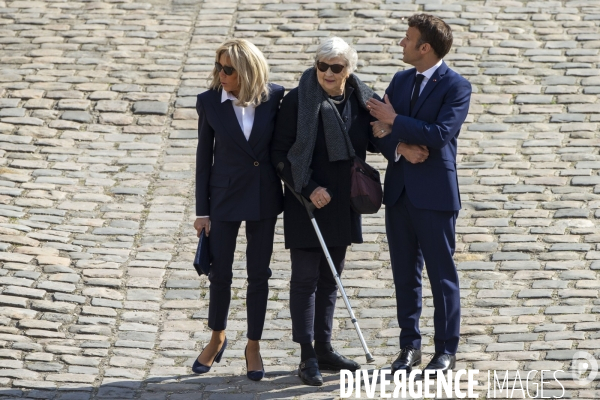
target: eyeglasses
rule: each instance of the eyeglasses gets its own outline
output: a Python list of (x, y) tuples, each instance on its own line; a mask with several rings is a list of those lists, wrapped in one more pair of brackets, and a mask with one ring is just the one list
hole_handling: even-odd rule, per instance
[(224, 73), (229, 76), (232, 75), (235, 70), (233, 67), (229, 66), (225, 66), (219, 63), (220, 62), (215, 62), (215, 67), (218, 73), (219, 73), (223, 70)]
[(329, 68), (335, 74), (341, 73), (345, 66), (340, 64), (335, 64), (331, 65), (324, 62), (317, 62), (316, 67), (322, 72), (326, 72)]

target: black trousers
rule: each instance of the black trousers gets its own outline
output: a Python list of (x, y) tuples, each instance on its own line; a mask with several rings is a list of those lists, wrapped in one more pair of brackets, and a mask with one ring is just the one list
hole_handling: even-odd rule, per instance
[[(248, 282), (246, 302), (247, 306), (247, 323), (248, 327), (247, 338), (251, 340), (260, 340), (262, 335), (269, 292), (268, 281), (272, 273), (269, 267), (272, 253), (276, 218), (270, 218), (257, 221), (246, 221), (246, 233), (247, 243), (246, 254)], [(210, 282), (210, 293), (208, 325), (212, 330), (219, 331), (226, 328), (231, 296), (231, 286), (233, 274), (232, 268), (237, 236), (242, 221), (211, 221), (211, 227), (209, 239), (209, 245), (212, 262), (210, 274), (208, 278)]]
[[(290, 288), (290, 310), (292, 322), (292, 338), (295, 343), (310, 343), (314, 340), (322, 342), (331, 342), (333, 319), (337, 293), (337, 285), (326, 258), (321, 248), (307, 249), (296, 249), (290, 249), (292, 274)], [(339, 276), (343, 269), (347, 247), (327, 247)]]

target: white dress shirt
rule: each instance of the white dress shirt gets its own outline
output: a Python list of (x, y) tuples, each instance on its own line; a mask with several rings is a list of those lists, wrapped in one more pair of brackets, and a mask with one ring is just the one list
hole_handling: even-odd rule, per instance
[(237, 98), (229, 92), (222, 90), (221, 103), (229, 100), (231, 101), (239, 124), (247, 141), (249, 139), (253, 125), (255, 113), (255, 106), (251, 106), (243, 107), (236, 105)]
[[(416, 75), (421, 74), (425, 76), (424, 77), (421, 83), (419, 90), (419, 96), (425, 87), (430, 78), (432, 77), (435, 72), (441, 65), (443, 61), (443, 60), (440, 59), (436, 64), (427, 70), (421, 73), (420, 73), (418, 71)], [(396, 162), (400, 160), (401, 156), (400, 154), (396, 153), (396, 158), (395, 160)], [(414, 92), (414, 88), (413, 86), (413, 90), (411, 93), (411, 99), (412, 97), (412, 93)], [(399, 143), (398, 146), (400, 145)]]
[[(236, 105), (237, 98), (232, 94), (222, 89), (221, 103), (230, 100), (232, 104), (236, 117), (246, 139), (249, 140), (253, 125), (254, 121), (255, 113), (255, 106), (251, 106), (243, 107)], [(210, 216), (196, 216), (196, 218), (205, 218)]]
[[(420, 87), (419, 95), (422, 91), (431, 77), (432, 77), (436, 70), (441, 66), (443, 60), (439, 60), (434, 66), (425, 71), (421, 73), (424, 77)], [(417, 71), (417, 75), (419, 74)]]

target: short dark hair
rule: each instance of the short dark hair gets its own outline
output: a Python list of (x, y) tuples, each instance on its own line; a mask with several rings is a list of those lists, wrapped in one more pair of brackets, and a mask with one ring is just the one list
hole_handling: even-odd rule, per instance
[(417, 46), (419, 46), (425, 43), (429, 43), (436, 55), (441, 59), (449, 52), (453, 42), (453, 36), (450, 26), (440, 18), (427, 14), (416, 14), (408, 18), (408, 23), (409, 27), (415, 27), (419, 30), (421, 37)]

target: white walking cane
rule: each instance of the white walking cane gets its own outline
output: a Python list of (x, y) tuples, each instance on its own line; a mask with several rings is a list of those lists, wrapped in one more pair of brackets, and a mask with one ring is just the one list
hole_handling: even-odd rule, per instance
[(283, 178), (282, 171), (284, 167), (284, 163), (279, 163), (277, 167), (277, 171), (281, 179), (291, 192), (301, 203), (305, 208), (308, 214), (327, 260), (332, 273), (336, 281), (339, 290), (341, 294), (349, 314), (352, 322), (353, 323), (366, 356), (367, 363), (373, 362), (374, 358), (370, 352), (361, 331), (357, 320), (351, 306), (343, 286), (339, 275), (334, 265), (313, 213), (316, 208), (312, 202), (307, 200), (301, 195), (295, 192), (294, 188)]

